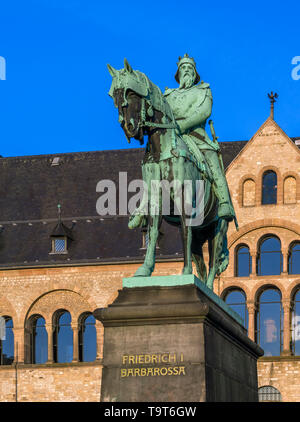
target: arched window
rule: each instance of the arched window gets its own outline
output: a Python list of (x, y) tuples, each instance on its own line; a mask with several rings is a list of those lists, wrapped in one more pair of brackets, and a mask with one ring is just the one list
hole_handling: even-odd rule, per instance
[(71, 327), (71, 317), (70, 313), (64, 310), (61, 310), (56, 312), (54, 319), (53, 345), (53, 352), (54, 362), (64, 363), (71, 362), (73, 358), (73, 331)]
[(244, 322), (244, 326), (247, 330), (248, 324), (248, 313), (246, 303), (246, 297), (245, 293), (241, 290), (239, 289), (235, 289), (228, 292), (225, 297), (225, 301), (234, 311), (240, 315)]
[(292, 351), (294, 355), (299, 356), (300, 356), (300, 288), (295, 294), (292, 301)]
[(43, 317), (39, 315), (35, 315), (30, 318), (29, 322), (30, 342), (30, 353), (31, 351), (30, 362), (33, 363), (45, 363), (48, 358), (48, 335), (45, 326), (45, 321)]
[(238, 277), (246, 277), (250, 275), (252, 266), (252, 258), (249, 251), (249, 247), (246, 245), (240, 245), (236, 247), (235, 258), (235, 276)]
[(7, 316), (5, 316), (1, 317), (1, 319), (5, 328), (1, 334), (0, 343), (0, 364), (3, 365), (9, 365), (13, 363), (14, 359), (14, 340), (13, 325), (13, 321), (11, 317)]
[(264, 356), (279, 356), (282, 350), (283, 330), (283, 316), (280, 291), (275, 288), (268, 288), (260, 294), (257, 304), (256, 325), (256, 342), (261, 346), (264, 351)]
[(94, 316), (91, 314), (86, 314), (79, 318), (79, 360), (86, 362), (95, 361), (96, 359), (97, 348), (96, 337), (96, 329), (95, 324), (96, 322)]
[(258, 249), (257, 274), (261, 276), (262, 275), (266, 276), (267, 275), (277, 275), (281, 274), (282, 270), (283, 261), (281, 249), (281, 244), (280, 240), (276, 237), (271, 235), (262, 239)]
[(247, 179), (243, 184), (243, 206), (245, 207), (250, 206), (254, 206), (255, 204), (255, 182), (251, 179)]
[(262, 179), (262, 203), (263, 205), (270, 204), (276, 204), (277, 202), (277, 176), (275, 172), (270, 170), (264, 173)]
[(284, 179), (284, 202), (285, 204), (296, 203), (296, 180), (294, 177), (290, 176)]
[(275, 387), (269, 386), (263, 386), (258, 389), (259, 402), (281, 402), (282, 398), (281, 399), (281, 394)]
[(289, 250), (288, 261), (288, 273), (291, 274), (300, 274), (300, 242), (295, 242), (290, 246)]

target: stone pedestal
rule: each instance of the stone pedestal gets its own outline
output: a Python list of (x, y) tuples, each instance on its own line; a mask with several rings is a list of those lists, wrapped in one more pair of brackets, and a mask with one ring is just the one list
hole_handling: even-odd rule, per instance
[(194, 276), (147, 277), (123, 279), (123, 287), (114, 303), (106, 308), (95, 310), (94, 316), (104, 324), (103, 376), (102, 374), (101, 401), (132, 402), (212, 402), (218, 401), (229, 402), (238, 401), (245, 402), (258, 400), (257, 383), (257, 358), (263, 354), (263, 350), (249, 339), (238, 315)]

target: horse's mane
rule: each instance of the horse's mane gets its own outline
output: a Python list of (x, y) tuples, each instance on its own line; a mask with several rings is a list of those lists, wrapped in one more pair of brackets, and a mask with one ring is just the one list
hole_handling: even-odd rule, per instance
[(134, 71), (139, 83), (145, 84), (147, 88), (147, 96), (144, 97), (150, 102), (154, 109), (161, 112), (173, 122), (173, 114), (168, 102), (163, 95), (159, 87), (152, 82), (145, 74), (139, 71)]

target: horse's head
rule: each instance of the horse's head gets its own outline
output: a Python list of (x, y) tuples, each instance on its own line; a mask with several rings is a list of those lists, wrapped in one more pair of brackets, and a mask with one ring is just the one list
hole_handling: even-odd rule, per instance
[(144, 132), (142, 112), (146, 112), (144, 99), (148, 94), (148, 88), (146, 79), (144, 74), (133, 70), (125, 58), (124, 63), (124, 69), (118, 70), (114, 69), (112, 66), (108, 65), (108, 69), (113, 79), (109, 94), (113, 98), (115, 106), (118, 108), (119, 116), (119, 121), (129, 143), (131, 138), (138, 139), (142, 145), (143, 144)]

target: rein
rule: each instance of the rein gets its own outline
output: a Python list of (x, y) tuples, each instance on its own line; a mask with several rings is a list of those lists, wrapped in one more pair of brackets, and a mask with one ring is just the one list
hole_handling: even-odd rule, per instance
[(155, 123), (148, 121), (146, 121), (146, 106), (145, 108), (146, 101), (144, 97), (142, 99), (141, 116), (141, 120), (139, 123), (139, 127), (144, 127), (142, 126), (151, 127), (166, 129), (176, 129), (177, 127), (175, 122), (174, 117), (172, 123)]

